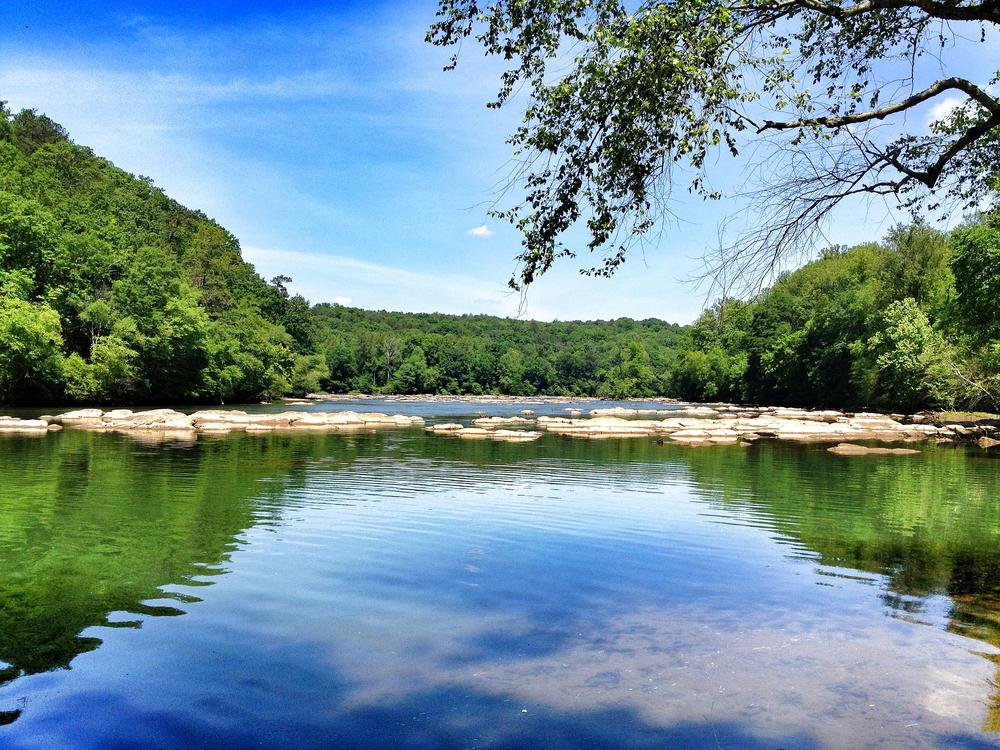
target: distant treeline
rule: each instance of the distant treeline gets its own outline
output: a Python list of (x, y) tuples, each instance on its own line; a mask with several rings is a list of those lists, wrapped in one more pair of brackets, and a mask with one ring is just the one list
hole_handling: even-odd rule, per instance
[(71, 141), (59, 125), (31, 110), (14, 115), (0, 104), (0, 403), (243, 401), (311, 391), (536, 395), (661, 396), (783, 404), (912, 408), (985, 404), (994, 409), (1000, 374), (1000, 222), (986, 219), (945, 234), (920, 225), (896, 229), (884, 243), (829, 250), (817, 261), (785, 277), (753, 302), (721, 300), (687, 328), (658, 320), (543, 323), (483, 316), (377, 312), (309, 302), (287, 291), (287, 276), (266, 282), (241, 257), (238, 240), (212, 220), (173, 201), (147, 179), (134, 177)]
[(657, 320), (636, 321), (625, 318), (612, 321), (547, 323), (482, 316), (463, 316), (377, 312), (320, 304), (311, 309), (315, 340), (325, 353), (330, 373), (323, 386), (338, 393), (352, 390), (409, 393), (594, 395), (611, 398), (663, 395), (670, 390), (669, 375), (684, 337), (684, 327)]

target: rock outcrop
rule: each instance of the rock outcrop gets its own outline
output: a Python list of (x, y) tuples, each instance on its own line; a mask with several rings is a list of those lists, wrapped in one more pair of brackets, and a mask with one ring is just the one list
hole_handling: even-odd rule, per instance
[[(526, 442), (536, 440), (541, 437), (543, 433), (538, 431), (499, 429), (495, 425), (512, 423), (502, 418), (495, 418), (499, 421), (491, 422), (484, 419), (473, 420), (477, 426), (468, 427), (458, 423), (443, 423), (427, 427), (426, 431), (430, 433), (452, 436), (467, 439), (478, 439), (511, 442)], [(518, 419), (518, 423), (532, 421)], [(479, 422), (484, 422), (487, 426), (478, 426)]]
[(50, 424), (46, 419), (24, 419), (7, 416), (0, 416), (0, 433), (9, 434), (43, 434), (49, 431), (61, 429), (59, 425)]
[[(1000, 445), (1000, 422), (939, 424), (926, 415), (911, 416), (784, 408), (745, 407), (728, 404), (686, 405), (669, 409), (634, 409), (623, 407), (592, 410), (590, 418), (583, 418), (577, 409), (568, 409), (569, 417), (522, 415), (479, 417), (470, 425), (456, 422), (435, 424), (426, 428), (429, 433), (465, 438), (518, 442), (538, 439), (544, 433), (594, 439), (656, 436), (660, 441), (691, 445), (747, 445), (762, 438), (802, 442), (840, 443), (833, 452), (845, 455), (862, 455), (858, 442), (914, 442), (932, 439), (940, 442), (976, 442), (985, 449)], [(0, 417), (0, 434), (40, 434), (63, 427), (140, 434), (176, 435), (178, 439), (194, 439), (199, 434), (221, 434), (237, 431), (260, 433), (278, 430), (350, 431), (408, 427), (425, 423), (421, 417), (370, 412), (289, 411), (251, 414), (241, 410), (207, 409), (187, 414), (167, 408), (135, 412), (128, 409), (103, 410), (90, 408), (34, 419)]]
[[(914, 420), (903, 416), (871, 413), (846, 413), (832, 410), (818, 411), (784, 408), (758, 408), (736, 407), (693, 409), (655, 410), (655, 415), (672, 415), (662, 419), (628, 418), (624, 416), (641, 417), (644, 412), (620, 408), (594, 411), (612, 411), (616, 416), (601, 414), (588, 419), (542, 416), (537, 419), (538, 428), (557, 434), (591, 438), (605, 438), (659, 436), (674, 442), (690, 444), (735, 444), (765, 438), (803, 442), (810, 441), (825, 442), (864, 441), (893, 442), (923, 441), (929, 439), (951, 440), (957, 437), (970, 437), (973, 433), (961, 425), (936, 425), (923, 420)], [(976, 436), (985, 431), (997, 431), (993, 426), (976, 427)]]
[(535, 419), (519, 416), (493, 416), (489, 417), (483, 417), (473, 420), (473, 424), (478, 427), (488, 428), (487, 429), (505, 425), (525, 425), (534, 423)]
[(261, 432), (276, 430), (311, 430), (344, 431), (367, 429), (405, 427), (423, 424), (423, 419), (415, 416), (393, 415), (371, 412), (307, 412), (289, 411), (277, 413), (249, 413), (237, 410), (203, 410), (188, 414), (169, 409), (159, 409), (137, 412), (124, 409), (105, 412), (97, 408), (67, 412), (51, 418), (51, 422), (79, 429), (128, 432), (135, 431), (150, 431), (204, 433), (225, 433), (234, 431)]

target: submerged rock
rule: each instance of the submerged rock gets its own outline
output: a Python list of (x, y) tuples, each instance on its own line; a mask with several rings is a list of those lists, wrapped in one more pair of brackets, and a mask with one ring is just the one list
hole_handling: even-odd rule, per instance
[(596, 438), (640, 437), (654, 435), (676, 442), (694, 445), (735, 443), (763, 438), (802, 442), (879, 441), (890, 442), (927, 440), (960, 434), (956, 429), (928, 424), (910, 424), (889, 415), (862, 413), (851, 415), (836, 411), (812, 411), (785, 408), (735, 409), (720, 412), (710, 409), (712, 416), (695, 409), (660, 412), (672, 415), (664, 419), (639, 419), (640, 412), (617, 407), (611, 411), (621, 416), (601, 415), (586, 419), (571, 419), (563, 417), (539, 417), (537, 421), (539, 427), (547, 431), (570, 436)]
[(541, 437), (542, 433), (538, 431), (516, 430), (510, 430), (500, 429), (491, 432), (490, 439), (508, 442), (526, 442), (535, 440)]
[[(495, 418), (497, 421), (489, 422), (494, 417), (474, 420), (476, 426), (468, 427), (458, 423), (444, 423), (427, 427), (426, 432), (468, 439), (481, 439), (512, 442), (524, 442), (538, 439), (543, 433), (538, 431), (497, 429), (493, 425), (512, 423), (504, 418)], [(532, 421), (518, 418), (515, 424)], [(480, 422), (490, 425), (490, 427), (477, 426)]]
[(837, 455), (848, 456), (879, 455), (909, 455), (921, 453), (916, 449), (902, 448), (873, 447), (847, 443), (842, 443), (826, 450)]
[(632, 420), (609, 416), (599, 416), (589, 419), (570, 419), (561, 417), (539, 418), (538, 425), (548, 431), (560, 434), (592, 438), (606, 438), (651, 435), (655, 433), (655, 422), (651, 420)]
[(92, 409), (82, 409), (70, 411), (53, 417), (53, 421), (59, 423), (74, 422), (99, 420), (103, 415), (103, 411), (99, 409), (90, 408)]
[(719, 412), (712, 408), (708, 407), (687, 407), (685, 408), (659, 412), (665, 414), (671, 414), (679, 416), (696, 417), (704, 417), (709, 418), (719, 416)]
[(460, 429), (442, 433), (464, 439), (475, 439), (508, 442), (527, 442), (535, 440), (541, 437), (543, 433), (538, 431), (498, 429), (488, 429), (477, 427), (464, 427)]
[[(981, 439), (979, 444), (989, 448), (1000, 444), (993, 436), (995, 425), (937, 424), (922, 418), (864, 412), (848, 413), (832, 410), (811, 410), (783, 407), (744, 407), (727, 404), (679, 404), (681, 408), (663, 409), (616, 407), (594, 410), (584, 419), (576, 407), (567, 407), (568, 416), (535, 416), (525, 409), (521, 415), (480, 416), (469, 426), (457, 422), (429, 425), (428, 432), (468, 438), (517, 441), (535, 440), (544, 432), (589, 439), (650, 437), (685, 445), (743, 444), (764, 438), (801, 442), (824, 442), (855, 445), (860, 441), (900, 442), (934, 440), (941, 442)], [(234, 409), (204, 409), (187, 414), (167, 408), (135, 412), (125, 408), (106, 411), (95, 408), (70, 411), (47, 419), (21, 420), (9, 417), (0, 419), (0, 432), (57, 430), (59, 424), (90, 430), (173, 432), (180, 434), (322, 430), (343, 432), (381, 428), (402, 428), (425, 423), (421, 417), (370, 412), (289, 411), (257, 414)], [(535, 425), (539, 430), (497, 429)]]
[(477, 427), (489, 428), (504, 425), (532, 424), (536, 421), (529, 418), (518, 416), (513, 416), (507, 417), (501, 416), (479, 417), (472, 422)]
[(426, 431), (431, 432), (439, 432), (443, 433), (460, 431), (465, 429), (464, 425), (457, 423), (443, 423), (441, 424), (437, 424), (426, 428)]

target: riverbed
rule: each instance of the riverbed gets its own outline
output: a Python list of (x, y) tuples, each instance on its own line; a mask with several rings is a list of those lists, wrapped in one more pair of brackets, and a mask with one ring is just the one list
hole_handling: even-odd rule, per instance
[[(416, 426), (386, 431), (202, 435), (191, 441), (65, 429), (40, 438), (8, 435), (0, 445), (0, 748), (430, 748), (453, 747), (913, 748), (1000, 747), (1000, 457), (974, 446), (921, 444), (916, 455), (836, 456), (823, 443), (690, 446), (641, 437), (592, 441), (549, 433), (530, 443), (457, 440)], [(484, 405), (365, 401), (357, 409), (412, 414), (433, 423), (534, 411), (555, 415), (591, 404)], [(355, 409), (342, 401), (294, 408)]]

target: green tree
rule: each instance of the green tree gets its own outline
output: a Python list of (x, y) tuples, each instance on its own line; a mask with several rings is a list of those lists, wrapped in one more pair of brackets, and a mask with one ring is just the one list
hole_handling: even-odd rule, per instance
[(392, 392), (407, 394), (422, 394), (434, 392), (437, 373), (434, 369), (429, 367), (424, 350), (417, 345), (401, 364), (395, 373), (389, 387)]
[(328, 375), (322, 386), (323, 387), (334, 392), (347, 392), (350, 388), (350, 383), (357, 373), (353, 350), (342, 338), (327, 346), (325, 352)]
[(295, 362), (290, 380), (291, 386), (291, 392), (297, 395), (303, 395), (319, 391), (322, 383), (329, 375), (329, 370), (324, 356), (320, 354), (300, 354), (295, 357)]
[(140, 377), (139, 353), (129, 347), (118, 335), (98, 336), (92, 345), (89, 364), (75, 351), (68, 357), (64, 368), (66, 393), (74, 400), (92, 402), (114, 402), (129, 399), (139, 393)]
[(954, 252), (951, 264), (954, 273), (958, 311), (970, 334), (978, 341), (995, 340), (1000, 338), (1000, 258), (1000, 218), (992, 222), (956, 229), (952, 237)]
[(891, 304), (885, 311), (883, 327), (868, 340), (866, 354), (872, 361), (872, 396), (877, 404), (912, 410), (927, 406), (939, 408), (952, 406), (958, 387), (951, 362), (952, 356), (941, 334), (932, 328), (926, 316), (913, 299), (909, 297)]
[(499, 388), (502, 393), (512, 395), (533, 395), (535, 391), (534, 387), (524, 379), (525, 371), (525, 359), (521, 351), (515, 348), (509, 348), (500, 358), (498, 363), (500, 376), (499, 381)]
[(650, 357), (642, 343), (635, 340), (624, 342), (618, 342), (609, 368), (604, 371), (603, 376), (604, 381), (599, 392), (602, 396), (615, 399), (621, 399), (633, 396), (652, 396), (652, 386), (655, 376), (650, 366)]
[(939, 317), (943, 315), (955, 291), (954, 279), (950, 268), (951, 254), (951, 244), (947, 234), (918, 221), (912, 224), (899, 226), (890, 231), (886, 239), (886, 244), (893, 253), (894, 261), (891, 271), (896, 277), (893, 281), (893, 285), (903, 297), (910, 297), (922, 308)]
[(63, 360), (61, 352), (62, 339), (58, 314), (48, 306), (6, 296), (0, 296), (0, 402), (8, 403), (19, 400), (50, 397), (60, 390)]
[[(12, 271), (19, 274), (17, 283), (25, 297), (33, 297), (43, 290), (52, 272), (58, 246), (56, 226), (51, 217), (37, 202), (0, 190), (0, 266), (8, 280)], [(14, 282), (7, 280), (4, 285)]]

